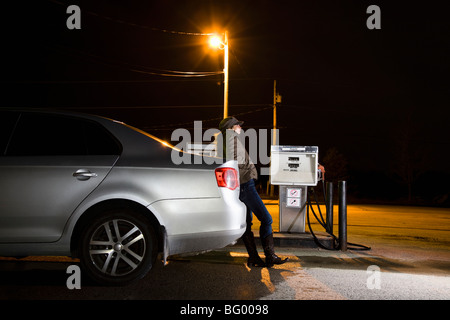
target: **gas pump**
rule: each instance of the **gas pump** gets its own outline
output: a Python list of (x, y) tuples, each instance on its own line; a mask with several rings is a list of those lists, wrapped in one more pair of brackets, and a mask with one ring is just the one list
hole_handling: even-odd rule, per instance
[(290, 146), (272, 145), (271, 150), (270, 183), (273, 185), (279, 185), (279, 210), (280, 232), (304, 233), (307, 204), (307, 198), (308, 186), (316, 186), (320, 178), (321, 171), (318, 168), (318, 146)]
[[(308, 196), (308, 187), (316, 187), (320, 180), (324, 181), (324, 168), (318, 164), (318, 146), (290, 146), (272, 145), (271, 150), (270, 183), (274, 185), (279, 185), (279, 210), (280, 232), (297, 233), (305, 233), (305, 220), (308, 219), (308, 224), (312, 235), (321, 248), (332, 250), (347, 250), (347, 226), (346, 181), (339, 181), (339, 239), (334, 235), (331, 228), (327, 227), (320, 212), (320, 220), (315, 213), (311, 202)], [(333, 248), (329, 248), (320, 243), (311, 228), (309, 220), (309, 210), (310, 208), (317, 220), (324, 228), (329, 235), (334, 239), (335, 243)], [(370, 250), (370, 247), (364, 245), (352, 243), (348, 243), (355, 250)], [(327, 191), (329, 199), (325, 201), (327, 208), (333, 206), (332, 201), (332, 188)], [(319, 211), (321, 210), (316, 198), (316, 204)]]

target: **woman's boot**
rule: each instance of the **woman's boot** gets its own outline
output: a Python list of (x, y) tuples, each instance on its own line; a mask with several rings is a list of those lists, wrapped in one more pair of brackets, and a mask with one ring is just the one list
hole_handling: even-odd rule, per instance
[(266, 265), (262, 259), (260, 257), (257, 250), (256, 245), (254, 238), (253, 232), (251, 231), (247, 231), (243, 234), (242, 239), (248, 252), (249, 256), (247, 263), (248, 267), (265, 267)]
[(275, 264), (283, 264), (289, 260), (288, 258), (282, 259), (275, 254), (274, 247), (273, 234), (270, 234), (270, 235), (264, 238), (265, 239), (261, 238), (262, 243), (264, 251), (266, 258), (266, 265), (267, 267), (271, 267)]

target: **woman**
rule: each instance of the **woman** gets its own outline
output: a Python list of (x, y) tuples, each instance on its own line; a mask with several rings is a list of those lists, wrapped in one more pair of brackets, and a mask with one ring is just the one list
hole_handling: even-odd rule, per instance
[[(257, 171), (255, 166), (250, 159), (244, 145), (239, 138), (242, 128), (241, 129), (242, 122), (233, 117), (227, 117), (220, 122), (219, 129), (222, 134), (223, 150), (221, 156), (238, 161), (240, 184), (240, 192), (239, 199), (247, 206), (247, 214), (246, 218), (247, 226), (246, 230), (242, 237), (244, 243), (249, 255), (247, 266), (270, 267), (276, 264), (282, 264), (288, 261), (288, 258), (282, 259), (275, 254), (272, 227), (272, 218), (258, 194), (255, 187), (255, 179), (257, 179)], [(261, 223), (260, 230), (260, 237), (266, 258), (264, 262), (259, 256), (253, 234), (251, 230), (252, 222), (252, 211)]]

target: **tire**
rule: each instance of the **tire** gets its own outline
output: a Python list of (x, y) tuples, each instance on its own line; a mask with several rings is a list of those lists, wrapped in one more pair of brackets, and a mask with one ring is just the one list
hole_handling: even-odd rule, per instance
[(116, 286), (123, 286), (142, 278), (150, 271), (156, 258), (157, 245), (155, 233), (150, 223), (140, 214), (128, 208), (115, 208), (103, 213), (89, 222), (82, 232), (79, 245), (80, 259), (82, 270), (93, 280), (101, 285)]

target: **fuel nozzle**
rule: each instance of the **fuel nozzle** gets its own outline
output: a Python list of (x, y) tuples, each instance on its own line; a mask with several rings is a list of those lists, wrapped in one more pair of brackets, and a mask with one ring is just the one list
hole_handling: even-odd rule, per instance
[(325, 167), (319, 163), (318, 166), (318, 179), (324, 181), (325, 181)]

